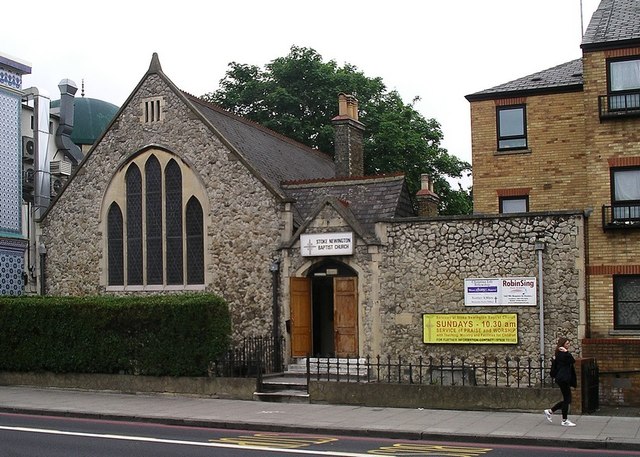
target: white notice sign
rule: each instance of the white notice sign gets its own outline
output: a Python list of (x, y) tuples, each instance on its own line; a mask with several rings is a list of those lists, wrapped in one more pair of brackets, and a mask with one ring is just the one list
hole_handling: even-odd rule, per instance
[(313, 256), (324, 256), (349, 255), (353, 254), (353, 232), (341, 232), (339, 233), (305, 234), (300, 236), (301, 250), (302, 257)]
[(536, 283), (536, 277), (514, 277), (512, 278), (469, 278), (464, 280), (465, 292), (464, 290), (465, 306), (537, 306)]

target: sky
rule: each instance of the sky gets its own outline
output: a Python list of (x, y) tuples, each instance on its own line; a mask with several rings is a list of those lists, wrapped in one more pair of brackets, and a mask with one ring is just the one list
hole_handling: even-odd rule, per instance
[(407, 104), (420, 97), (414, 106), (424, 117), (437, 119), (443, 131), (442, 146), (460, 159), (471, 162), (470, 111), (465, 96), (581, 57), (581, 27), (586, 28), (600, 0), (334, 0), (312, 1), (290, 0), (239, 0), (225, 1), (182, 0), (174, 3), (143, 0), (113, 0), (106, 2), (32, 0), (28, 3), (10, 2), (3, 6), (3, 20), (0, 29), (0, 52), (31, 64), (32, 74), (23, 76), (23, 88), (34, 86), (54, 99), (59, 98), (58, 82), (68, 77), (80, 87), (84, 81), (85, 97), (100, 99), (121, 106), (147, 71), (153, 53), (157, 51), (164, 73), (181, 89), (197, 96), (216, 90), (231, 61), (262, 67), (276, 58), (286, 56), (293, 45), (315, 49), (325, 61), (334, 60), (340, 67), (346, 63), (354, 65), (368, 77), (381, 77), (389, 90), (397, 90)]

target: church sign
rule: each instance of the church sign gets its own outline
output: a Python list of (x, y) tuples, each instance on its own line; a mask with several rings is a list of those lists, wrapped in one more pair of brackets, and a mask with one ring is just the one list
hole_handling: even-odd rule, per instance
[(517, 313), (465, 314), (454, 314), (444, 313), (442, 314), (423, 314), (423, 342), (429, 344), (518, 344), (518, 338)]
[(353, 232), (340, 232), (337, 233), (304, 234), (300, 236), (301, 255), (304, 257), (317, 256), (353, 255)]
[(536, 281), (536, 277), (511, 277), (509, 278), (468, 278), (464, 280), (464, 290), (465, 306), (537, 306)]

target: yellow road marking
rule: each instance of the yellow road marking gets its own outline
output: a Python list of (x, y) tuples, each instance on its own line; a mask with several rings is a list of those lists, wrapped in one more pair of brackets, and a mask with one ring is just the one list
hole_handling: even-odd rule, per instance
[(287, 435), (272, 433), (260, 433), (252, 435), (243, 435), (236, 437), (225, 437), (208, 441), (210, 442), (229, 443), (244, 446), (268, 447), (290, 449), (297, 449), (314, 445), (326, 444), (337, 441), (337, 438), (297, 435)]
[(369, 451), (370, 454), (392, 456), (430, 456), (453, 457), (479, 457), (493, 450), (490, 448), (481, 448), (462, 446), (431, 445), (407, 443), (399, 443), (386, 447), (381, 447), (375, 450)]

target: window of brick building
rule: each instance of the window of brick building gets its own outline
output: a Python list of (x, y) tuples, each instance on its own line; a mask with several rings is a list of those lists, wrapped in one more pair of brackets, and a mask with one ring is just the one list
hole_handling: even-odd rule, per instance
[(516, 213), (524, 213), (529, 211), (529, 200), (528, 196), (511, 196), (507, 197), (499, 197), (499, 212), (503, 214)]
[(617, 60), (608, 61), (609, 106), (609, 110), (623, 110), (640, 108), (640, 59), (634, 58), (635, 59)]
[(622, 167), (611, 169), (611, 188), (613, 212), (613, 219), (617, 222), (635, 223), (640, 222), (640, 167)]
[(508, 150), (527, 149), (526, 122), (526, 109), (524, 105), (515, 105), (511, 106), (497, 107), (496, 120), (497, 118), (498, 146), (498, 150)]
[(623, 329), (640, 330), (640, 275), (617, 275), (613, 277), (614, 289), (614, 317), (615, 321), (614, 325), (615, 329)]

